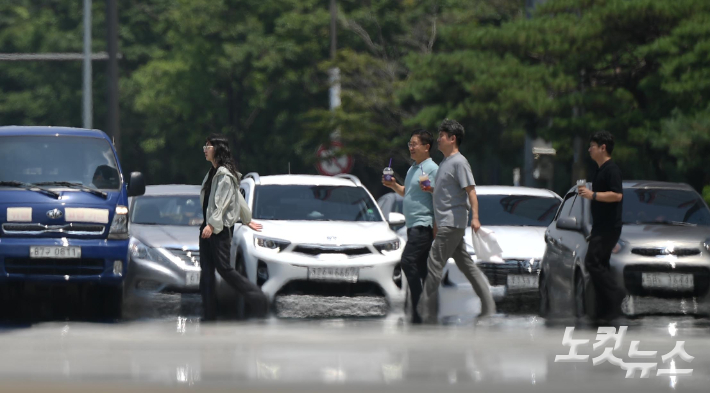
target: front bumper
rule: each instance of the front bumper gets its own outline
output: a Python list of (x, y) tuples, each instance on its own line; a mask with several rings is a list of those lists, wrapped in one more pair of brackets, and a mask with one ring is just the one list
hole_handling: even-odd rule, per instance
[[(297, 293), (339, 296), (357, 296), (361, 295), (384, 296), (391, 308), (404, 305), (406, 291), (406, 283), (399, 267), (402, 252), (394, 252), (387, 255), (370, 254), (365, 256), (336, 258), (328, 260), (321, 260), (315, 257), (286, 252), (280, 253), (259, 252), (253, 254), (246, 262), (248, 266), (254, 266), (257, 271), (248, 273), (272, 302), (277, 295)], [(309, 276), (309, 268), (334, 268), (338, 269), (353, 268), (358, 270), (356, 282), (340, 281), (330, 281), (316, 280)], [(265, 266), (268, 273), (268, 279), (263, 280), (265, 275), (258, 273), (260, 266), (262, 274)]]
[[(53, 238), (20, 238), (2, 237), (0, 241), (0, 282), (29, 282), (53, 284), (66, 283), (95, 283), (100, 285), (115, 286), (122, 285), (127, 268), (128, 252), (128, 240)], [(29, 252), (30, 246), (74, 246), (81, 247), (81, 258), (71, 259), (32, 259)], [(114, 265), (117, 261), (121, 263), (121, 273), (114, 273)]]
[(129, 266), (130, 288), (158, 291), (191, 292), (198, 292), (201, 272), (200, 266), (191, 266), (186, 264), (170, 263), (164, 264), (147, 259), (142, 259), (131, 256)]

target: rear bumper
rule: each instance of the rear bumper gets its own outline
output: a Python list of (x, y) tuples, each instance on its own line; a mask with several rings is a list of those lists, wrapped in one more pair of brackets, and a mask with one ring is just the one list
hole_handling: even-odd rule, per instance
[[(7, 282), (29, 282), (55, 284), (64, 283), (93, 283), (110, 286), (117, 286), (122, 285), (127, 266), (128, 248), (128, 240), (49, 238), (12, 238), (2, 237), (0, 241), (0, 283)], [(48, 259), (39, 260), (30, 258), (29, 250), (31, 246), (72, 246), (81, 247), (81, 258), (56, 260)], [(114, 274), (114, 264), (118, 261), (122, 266), (121, 273)]]

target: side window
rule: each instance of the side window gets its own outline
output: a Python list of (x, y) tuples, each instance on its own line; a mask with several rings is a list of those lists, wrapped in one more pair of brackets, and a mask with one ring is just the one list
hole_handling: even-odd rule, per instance
[[(574, 203), (575, 210), (577, 204), (575, 200), (576, 193), (570, 193), (566, 195), (564, 200), (554, 219), (556, 221), (560, 216), (564, 217), (569, 215), (572, 209)], [(578, 201), (580, 206), (582, 205), (581, 201)]]
[(584, 202), (584, 198), (577, 196), (576, 198), (572, 198), (573, 203), (571, 204), (571, 208), (570, 215), (575, 217), (577, 218), (577, 222), (582, 222), (583, 209), (585, 204)]

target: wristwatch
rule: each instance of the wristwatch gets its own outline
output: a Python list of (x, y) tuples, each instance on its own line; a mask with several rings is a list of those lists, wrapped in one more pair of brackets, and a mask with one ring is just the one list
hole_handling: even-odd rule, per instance
[(597, 196), (597, 192), (593, 192), (593, 195), (592, 200), (596, 201)]

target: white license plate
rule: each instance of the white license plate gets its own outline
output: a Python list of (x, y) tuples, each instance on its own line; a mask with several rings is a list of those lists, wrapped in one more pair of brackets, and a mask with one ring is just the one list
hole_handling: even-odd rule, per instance
[(642, 287), (652, 289), (694, 290), (694, 278), (692, 274), (666, 273), (642, 273)]
[(510, 275), (510, 273), (507, 277), (507, 287), (510, 289), (538, 289), (538, 275)]
[(348, 267), (348, 268), (331, 267), (321, 268), (316, 268), (308, 267), (308, 276), (309, 280), (334, 281), (342, 281), (354, 283), (358, 281), (359, 273), (359, 268)]
[(81, 258), (81, 247), (74, 247), (52, 246), (30, 246), (30, 258), (47, 258), (68, 259)]
[(200, 281), (200, 272), (187, 272), (186, 275), (186, 283), (188, 286), (193, 285), (199, 285)]

